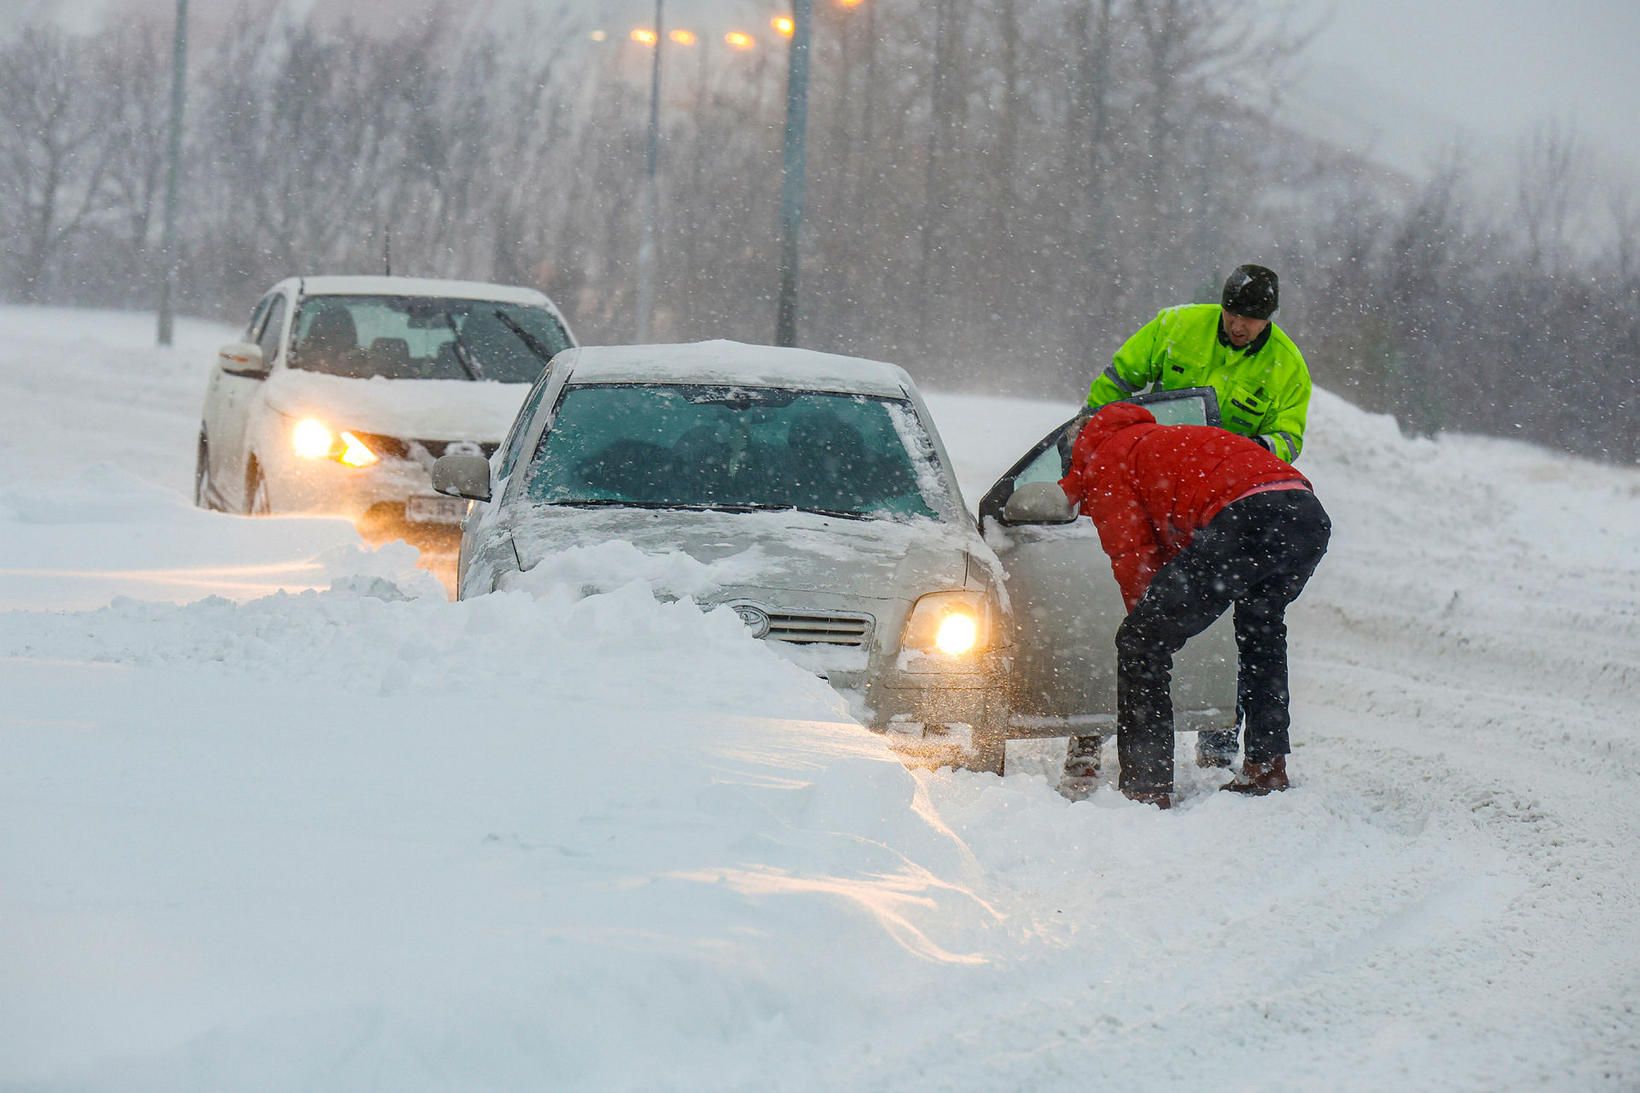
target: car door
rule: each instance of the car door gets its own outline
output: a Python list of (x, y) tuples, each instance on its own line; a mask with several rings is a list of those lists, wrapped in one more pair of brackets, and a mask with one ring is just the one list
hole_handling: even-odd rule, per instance
[(209, 425), (213, 458), (212, 477), (221, 496), (242, 512), (248, 505), (246, 473), (251, 453), (247, 449), (251, 421), (260, 404), (263, 384), (277, 362), (282, 345), (288, 303), (283, 293), (273, 293), (260, 305), (247, 332), (247, 340), (255, 342), (262, 350), (264, 368), (259, 372), (245, 371), (219, 366), (215, 378), (216, 420)]
[[(1077, 430), (1084, 419), (1079, 414), (1039, 441), (987, 492), (980, 505), (980, 526), (1003, 564), (1015, 628), (1014, 699), (1016, 732), (1046, 736), (1114, 729), (1116, 705), (1116, 660), (1114, 636), (1127, 611), (1096, 530), (1085, 515), (1061, 525), (1006, 525), (1001, 518), (1004, 505), (1016, 486), (1031, 482), (1057, 482), (1065, 473)], [(1187, 645), (1175, 660), (1173, 695), (1179, 729), (1227, 728), (1234, 719), (1236, 660), (1232, 622), (1228, 613)], [(1158, 403), (1152, 408), (1165, 423), (1216, 423), (1215, 401), (1197, 391), (1172, 391), (1130, 400)]]

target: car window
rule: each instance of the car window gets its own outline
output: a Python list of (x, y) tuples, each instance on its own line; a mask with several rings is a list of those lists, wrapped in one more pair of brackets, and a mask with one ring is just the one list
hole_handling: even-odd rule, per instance
[(260, 300), (255, 307), (243, 335), (242, 340), (249, 343), (257, 341), (261, 330), (263, 321), (274, 297), (270, 295)]
[(286, 308), (285, 298), (281, 295), (274, 298), (258, 341), (262, 351), (263, 360), (267, 366), (271, 366), (280, 343)]
[[(1035, 482), (1058, 482), (1068, 469), (1075, 438), (1086, 418), (1084, 413), (1079, 413), (1039, 441), (987, 492), (978, 509), (981, 520), (998, 517), (1008, 498), (1018, 486)], [(1145, 406), (1161, 425), (1219, 425), (1216, 391), (1211, 388), (1190, 388), (1139, 395), (1123, 401)]]
[(551, 383), (551, 371), (550, 367), (536, 383), (530, 392), (515, 419), (511, 430), (503, 445), (498, 477), (505, 478), (512, 473), (529, 429), (547, 389)]
[(536, 380), (552, 356), (570, 346), (570, 338), (554, 314), (544, 308), (487, 301), (428, 297), (348, 296), (305, 297), (298, 310), (292, 337), (291, 367), (355, 378), (486, 380), (524, 384)]
[(931, 496), (941, 480), (932, 445), (907, 401), (879, 397), (712, 385), (586, 384), (567, 387), (532, 459), (525, 491), (530, 500), (547, 504), (622, 504), (664, 508), (801, 509), (858, 517), (936, 516), (938, 506)]

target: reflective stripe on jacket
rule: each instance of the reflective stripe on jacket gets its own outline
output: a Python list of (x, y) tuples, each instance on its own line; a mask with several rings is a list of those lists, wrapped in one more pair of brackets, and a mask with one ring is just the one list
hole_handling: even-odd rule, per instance
[(1272, 322), (1264, 336), (1242, 351), (1223, 344), (1219, 339), (1221, 308), (1214, 303), (1167, 308), (1133, 335), (1116, 353), (1111, 366), (1092, 382), (1087, 405), (1097, 408), (1152, 387), (1163, 390), (1211, 385), (1217, 393), (1223, 428), (1259, 441), (1278, 456), (1291, 463), (1302, 450), (1312, 383), (1304, 359), (1290, 338)]

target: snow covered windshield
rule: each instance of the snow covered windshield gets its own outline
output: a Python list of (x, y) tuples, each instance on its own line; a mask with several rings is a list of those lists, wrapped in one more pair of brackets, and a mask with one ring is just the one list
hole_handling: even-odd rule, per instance
[(939, 480), (932, 449), (907, 401), (879, 397), (761, 388), (695, 385), (586, 384), (568, 387), (532, 461), (526, 496), (538, 503), (722, 509), (800, 509), (853, 517), (937, 516), (922, 484)]
[(532, 383), (552, 355), (570, 346), (570, 339), (554, 315), (543, 308), (478, 300), (442, 298), (344, 295), (305, 297), (294, 324), (290, 365), (294, 368), (353, 378), (489, 380), (507, 383)]

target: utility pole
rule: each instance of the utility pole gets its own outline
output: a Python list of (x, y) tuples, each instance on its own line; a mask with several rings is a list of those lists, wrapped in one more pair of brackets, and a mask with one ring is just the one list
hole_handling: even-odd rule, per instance
[(173, 299), (178, 261), (176, 242), (176, 216), (186, 78), (187, 0), (177, 0), (173, 53), (173, 65), (161, 250), (163, 265), (158, 313), (157, 345), (170, 346), (173, 341)]
[(778, 346), (795, 346), (797, 342), (799, 244), (805, 196), (806, 143), (809, 73), (812, 32), (812, 0), (793, 0), (793, 33), (790, 41), (780, 217), (781, 227), (779, 274), (780, 278), (775, 341)]
[(645, 344), (650, 341), (655, 297), (655, 272), (658, 229), (658, 185), (657, 178), (660, 132), (660, 105), (662, 62), (662, 52), (666, 39), (663, 21), (664, 0), (656, 0), (652, 69), (650, 113), (646, 159), (646, 172), (642, 198), (643, 212), (642, 235), (638, 254), (637, 323), (636, 343)]

